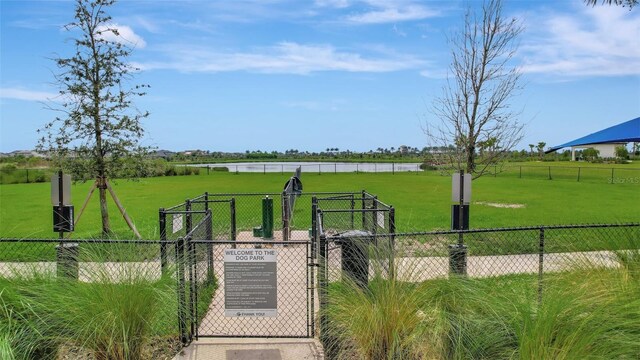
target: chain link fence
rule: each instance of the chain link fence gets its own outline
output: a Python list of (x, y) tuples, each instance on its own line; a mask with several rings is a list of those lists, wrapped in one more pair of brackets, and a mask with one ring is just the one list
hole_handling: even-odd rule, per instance
[(593, 166), (541, 166), (527, 165), (511, 166), (509, 165), (502, 168), (502, 172), (496, 172), (496, 176), (501, 177), (525, 179), (550, 180), (557, 180), (598, 183), (619, 184), (640, 184), (640, 168), (624, 167), (624, 165), (617, 167)]

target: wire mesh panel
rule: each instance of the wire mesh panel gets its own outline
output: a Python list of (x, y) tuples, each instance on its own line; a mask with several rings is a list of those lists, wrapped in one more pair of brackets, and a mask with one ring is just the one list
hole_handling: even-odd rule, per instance
[[(280, 242), (266, 242), (194, 241), (198, 246), (213, 246), (213, 275), (216, 280), (216, 287), (212, 302), (203, 314), (198, 327), (198, 337), (308, 337), (313, 335), (312, 327), (313, 319), (312, 311), (313, 271), (309, 265), (310, 241)], [(252, 254), (275, 254), (276, 263), (255, 278), (249, 275), (261, 266), (265, 266), (258, 258), (254, 263), (247, 257), (246, 273), (239, 275), (229, 257), (238, 256), (246, 256), (252, 249)], [(255, 302), (260, 302), (262, 298), (275, 295), (276, 308), (260, 316), (262, 310), (254, 310)], [(272, 275), (275, 280), (275, 288), (269, 288), (269, 282)], [(238, 289), (245, 289), (245, 294), (238, 295)]]

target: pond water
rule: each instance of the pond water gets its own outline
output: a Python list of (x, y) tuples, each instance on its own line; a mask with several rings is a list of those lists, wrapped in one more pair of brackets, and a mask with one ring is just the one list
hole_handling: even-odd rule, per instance
[(239, 162), (237, 163), (212, 163), (190, 164), (188, 166), (208, 168), (225, 167), (231, 172), (252, 172), (254, 173), (265, 172), (273, 173), (278, 172), (285, 173), (294, 172), (299, 165), (303, 173), (323, 173), (366, 172), (409, 172), (422, 171), (419, 167), (420, 163), (357, 163), (337, 162), (333, 163), (323, 162)]

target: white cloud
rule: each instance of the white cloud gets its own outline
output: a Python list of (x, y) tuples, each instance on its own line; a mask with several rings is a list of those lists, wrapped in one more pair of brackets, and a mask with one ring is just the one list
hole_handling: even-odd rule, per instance
[(618, 7), (590, 7), (582, 6), (573, 14), (552, 14), (539, 18), (529, 19), (528, 23), (536, 24), (525, 36), (520, 54), (523, 63), (522, 70), (529, 73), (538, 73), (564, 76), (611, 76), (640, 75), (640, 15), (636, 12)]
[[(97, 28), (97, 31), (102, 32), (102, 37), (107, 40), (121, 43), (128, 46), (132, 46), (138, 48), (144, 48), (146, 44), (145, 40), (140, 36), (135, 33), (130, 27), (125, 25), (120, 25), (115, 23), (108, 26), (101, 26)], [(114, 34), (112, 30), (116, 30), (118, 33), (118, 35)]]
[(50, 92), (28, 90), (17, 88), (0, 88), (0, 98), (5, 99), (9, 99), (29, 101), (47, 101), (52, 99), (58, 95)]
[(419, 20), (434, 17), (439, 15), (439, 12), (427, 8), (421, 5), (410, 4), (408, 5), (387, 7), (373, 10), (359, 14), (352, 15), (347, 17), (347, 21), (359, 24), (373, 24), (390, 23), (406, 21)]
[(351, 5), (349, 0), (317, 0), (314, 2), (316, 6), (321, 7), (345, 8)]
[(251, 52), (219, 52), (200, 47), (192, 47), (177, 45), (168, 46), (164, 54), (172, 60), (135, 64), (143, 69), (172, 69), (187, 72), (206, 72), (210, 73), (221, 72), (242, 71), (262, 73), (293, 74), (306, 74), (324, 71), (366, 72), (389, 72), (415, 68), (423, 64), (423, 60), (411, 55), (388, 54), (378, 55), (378, 57), (366, 56), (357, 53), (341, 51), (330, 45), (308, 45), (289, 42), (282, 42), (272, 47), (257, 49)]

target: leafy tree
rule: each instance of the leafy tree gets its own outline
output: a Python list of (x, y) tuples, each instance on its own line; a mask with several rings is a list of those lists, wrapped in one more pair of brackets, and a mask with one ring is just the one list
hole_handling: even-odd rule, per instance
[(629, 152), (626, 147), (627, 146), (617, 146), (615, 149), (615, 153), (617, 158), (622, 159), (627, 159), (629, 156)]
[(39, 140), (39, 148), (53, 154), (59, 166), (71, 170), (75, 178), (82, 179), (95, 178), (99, 194), (103, 236), (111, 232), (106, 197), (107, 179), (119, 176), (133, 176), (140, 165), (147, 148), (140, 146), (139, 142), (144, 133), (141, 120), (150, 114), (139, 111), (133, 104), (133, 98), (144, 95), (147, 85), (130, 85), (134, 72), (138, 70), (130, 66), (126, 61), (132, 49), (113, 24), (106, 11), (116, 0), (77, 0), (75, 6), (75, 21), (68, 24), (65, 29), (78, 35), (73, 40), (75, 51), (72, 56), (55, 58), (55, 63), (59, 71), (54, 77), (59, 89), (61, 103), (51, 107), (61, 114), (38, 131), (46, 134)]
[[(454, 143), (453, 151), (442, 152), (452, 169), (464, 169), (476, 179), (504, 159), (521, 139), (523, 126), (517, 120), (518, 113), (511, 110), (509, 100), (521, 89), (520, 80), (521, 74), (517, 67), (512, 67), (511, 63), (517, 49), (517, 39), (523, 29), (515, 18), (505, 19), (502, 14), (502, 0), (487, 0), (483, 5), (481, 14), (477, 15), (469, 7), (465, 15), (463, 30), (454, 34), (451, 39), (452, 46), (450, 71), (441, 96), (433, 101), (432, 112), (438, 120), (435, 125), (427, 123), (426, 132), (430, 142), (446, 146)], [(479, 143), (485, 142), (494, 137), (496, 150), (489, 155), (478, 158), (476, 152)]]
[(598, 159), (599, 155), (599, 150), (598, 150), (594, 148), (588, 148), (584, 150), (583, 149), (582, 154), (583, 158), (587, 161), (593, 161), (597, 159)]

